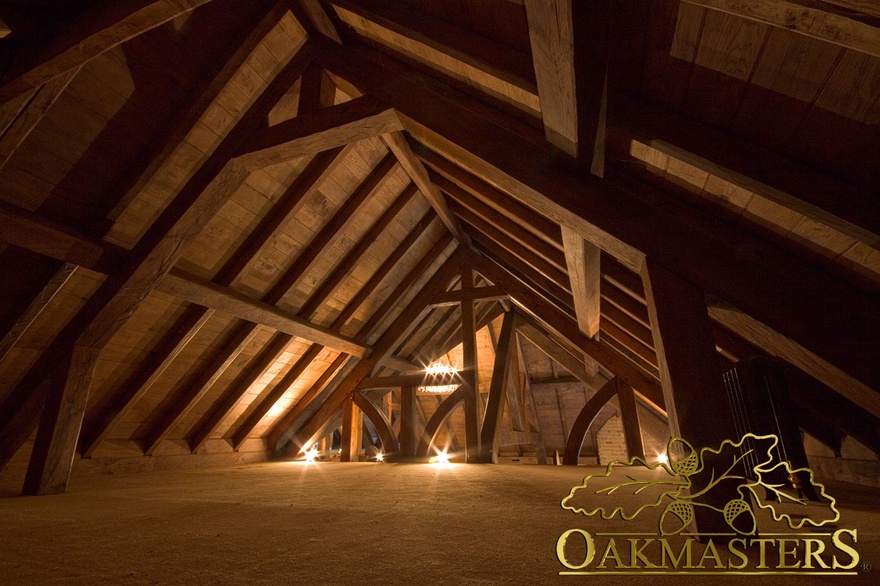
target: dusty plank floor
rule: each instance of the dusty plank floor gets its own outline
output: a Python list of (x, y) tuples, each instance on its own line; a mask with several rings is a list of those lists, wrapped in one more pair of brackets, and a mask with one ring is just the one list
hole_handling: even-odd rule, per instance
[[(545, 466), (453, 466), (319, 463), (311, 465), (276, 462), (219, 469), (78, 478), (65, 496), (0, 498), (0, 583), (9, 584), (559, 584), (683, 581), (679, 578), (561, 576), (555, 552), (557, 538), (569, 528), (580, 527), (593, 532), (623, 528), (561, 509), (560, 500), (592, 469)], [(877, 491), (840, 484), (827, 487), (839, 499), (842, 516), (838, 526), (857, 528), (860, 559), (877, 567), (852, 577), (797, 577), (798, 583), (871, 583), (880, 573), (880, 502)], [(750, 578), (749, 582), (778, 584), (780, 577)], [(722, 579), (730, 584), (746, 580), (741, 576)], [(706, 576), (684, 579), (705, 584)]]

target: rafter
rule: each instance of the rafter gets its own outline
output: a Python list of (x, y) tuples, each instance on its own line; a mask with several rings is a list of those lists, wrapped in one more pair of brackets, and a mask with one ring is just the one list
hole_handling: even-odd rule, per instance
[(876, 57), (880, 57), (880, 29), (840, 14), (795, 1), (791, 2), (783, 0), (752, 0), (748, 1), (726, 0), (683, 0), (684, 2), (791, 31)]
[(562, 251), (562, 244), (559, 226), (548, 220), (539, 213), (477, 177), (460, 168), (420, 143), (415, 142), (415, 146), (421, 160), (438, 174), (468, 193), (520, 225), (531, 230), (544, 241)]
[(553, 262), (546, 257), (533, 251), (533, 247), (518, 246), (516, 241), (505, 233), (501, 229), (467, 209), (456, 204), (452, 207), (461, 219), (464, 225), (477, 231), (485, 237), (480, 239), (484, 244), (487, 240), (496, 249), (500, 248), (516, 259), (514, 266), (525, 265), (527, 269), (536, 272), (552, 283), (554, 292), (559, 289), (566, 300), (571, 296), (570, 283), (567, 273), (556, 263), (565, 264), (563, 255), (554, 250), (553, 257), (558, 262)]
[[(429, 251), (415, 266), (398, 286), (386, 299), (383, 303), (359, 329), (357, 336), (362, 337), (371, 331), (375, 324), (382, 320), (410, 284), (419, 277), (450, 243), (452, 235), (441, 237)], [(367, 298), (399, 260), (412, 246), (422, 233), (417, 227), (395, 250), (346, 308), (336, 319), (333, 325), (338, 328), (347, 321), (350, 316)], [(299, 399), (287, 414), (283, 416), (270, 433), (270, 446), (275, 446), (283, 435), (310, 407), (320, 393), (325, 391), (328, 380), (321, 385), (313, 385), (307, 393)], [(343, 364), (350, 357), (344, 354)], [(426, 215), (421, 222), (428, 220)]]
[[(388, 225), (409, 201), (414, 193), (413, 189), (407, 187), (361, 239), (336, 266), (332, 272), (310, 296), (297, 313), (300, 318), (309, 319), (332, 291)], [(213, 409), (208, 418), (200, 427), (192, 442), (193, 452), (202, 445), (242, 399), (250, 387), (275, 360), (261, 362), (260, 368), (252, 368), (250, 375), (225, 393), (219, 401), (220, 405)], [(257, 412), (266, 404), (265, 412), (269, 411), (286, 390), (297, 381), (293, 380), (288, 383), (281, 382), (271, 391), (260, 397)], [(337, 331), (346, 318), (337, 318), (330, 327), (329, 331)], [(286, 346), (294, 339), (289, 335), (282, 335), (277, 342)], [(313, 344), (308, 352), (323, 350), (323, 345)], [(276, 393), (276, 389), (281, 389), (280, 393)]]
[[(573, 380), (581, 383), (591, 388), (604, 384), (605, 379), (600, 376), (591, 375), (579, 359), (550, 336), (547, 332), (537, 321), (520, 311), (517, 311), (516, 329), (523, 336), (531, 342), (546, 355), (559, 364), (573, 376)], [(542, 380), (534, 380), (529, 383), (535, 385), (542, 384)], [(555, 376), (554, 380), (564, 380)]]
[(399, 283), (389, 296), (383, 301), (382, 305), (373, 312), (368, 320), (363, 324), (359, 330), (359, 335), (364, 335), (371, 334), (374, 329), (388, 313), (391, 308), (395, 305), (404, 293), (428, 268), (450, 244), (451, 238), (441, 238), (431, 249), (409, 272)]
[[(164, 129), (148, 147), (146, 151), (133, 162), (128, 172), (116, 185), (117, 191), (124, 194), (107, 214), (110, 219), (118, 219), (145, 188), (160, 169), (169, 162), (179, 145), (197, 124), (255, 50), (287, 12), (284, 2), (278, 0), (252, 28), (244, 30), (239, 38), (230, 39), (228, 52), (218, 57), (213, 68), (207, 68), (201, 81), (197, 82), (188, 99)], [(306, 64), (312, 59), (312, 47), (307, 41), (292, 57), (298, 62)]]
[[(111, 430), (131, 409), (170, 365), (177, 356), (213, 314), (215, 310), (193, 305), (186, 310), (159, 344), (150, 359), (122, 384), (112, 403), (87, 427), (81, 447), (85, 456), (90, 456)], [(305, 198), (320, 186), (323, 181), (342, 160), (349, 150), (340, 147), (315, 156), (279, 199), (271, 213), (266, 215), (236, 252), (220, 269), (213, 280), (219, 286), (226, 287), (234, 283), (258, 254), (264, 245), (271, 240), (296, 212)]]
[(310, 407), (316, 399), (326, 388), (333, 378), (353, 357), (344, 353), (338, 355), (331, 364), (327, 367), (310, 387), (294, 404), (291, 409), (280, 417), (268, 435), (268, 445), (270, 450), (278, 450), (277, 445), (282, 437), (303, 413)]
[(419, 188), (421, 192), (456, 239), (461, 243), (465, 243), (466, 241), (456, 218), (450, 211), (444, 198), (432, 181), (420, 160), (416, 158), (404, 136), (399, 132), (393, 132), (381, 135), (382, 140), (395, 156), (409, 177)]
[(369, 97), (361, 97), (341, 104), (315, 111), (263, 129), (239, 149), (236, 158), (249, 169), (256, 169), (280, 163), (302, 156), (334, 148), (401, 129), (401, 123), (393, 110)]
[(114, 428), (119, 424), (170, 366), (176, 358), (214, 315), (214, 310), (192, 305), (176, 321), (167, 334), (161, 338), (142, 365), (128, 378), (112, 396), (110, 403), (99, 410), (99, 414), (85, 424), (80, 440), (80, 450), (84, 458), (92, 457), (100, 445)]
[[(423, 334), (421, 334), (421, 339), (418, 343), (414, 344), (412, 338), (405, 341), (404, 345), (411, 345), (413, 348), (409, 355), (412, 360), (424, 364), (430, 364), (434, 358), (433, 354), (438, 343), (442, 338), (440, 332), (456, 319), (457, 310), (460, 306), (460, 301), (456, 301), (453, 305), (446, 308), (432, 326)], [(416, 328), (416, 332), (424, 332), (430, 317), (436, 313), (432, 311), (425, 315), (418, 327)]]
[[(373, 52), (360, 46), (342, 49), (322, 42), (319, 60), (332, 72), (394, 106), (414, 138), (533, 207), (540, 209), (551, 219), (568, 226), (633, 270), (639, 271), (646, 254), (677, 269), (685, 277), (720, 298), (727, 300), (850, 373), (870, 387), (880, 387), (880, 374), (866, 366), (874, 362), (866, 348), (851, 341), (880, 337), (877, 298), (812, 266), (803, 259), (754, 237), (743, 229), (661, 193), (647, 185), (608, 168), (604, 180), (588, 176), (577, 176), (559, 167), (545, 164), (547, 152), (540, 140), (525, 140), (528, 130), (511, 122), (517, 133), (473, 114), (466, 108), (473, 100), (445, 86), (443, 97), (420, 84), (413, 75), (373, 63)], [(853, 335), (845, 339), (816, 336), (815, 331), (831, 331), (841, 328)]]
[(500, 44), (448, 22), (436, 19), (404, 2), (378, 2), (371, 0), (331, 0), (331, 4), (367, 19), (391, 31), (429, 47), (451, 58), (532, 94), (536, 91), (534, 74), (527, 54)]
[(439, 287), (444, 288), (459, 268), (463, 254), (459, 251), (450, 256), (380, 337), (374, 345), (371, 354), (359, 362), (345, 378), (329, 395), (307, 421), (296, 432), (291, 446), (286, 450), (286, 454), (295, 454), (318, 433), (341, 406), (343, 401), (372, 370), (383, 359), (389, 355), (398, 342), (409, 333), (420, 316), (429, 306), (430, 298)]
[(80, 66), (108, 50), (128, 40), (196, 8), (210, 0), (127, 0), (111, 3), (99, 9), (86, 11), (72, 20), (47, 44), (40, 47), (33, 57), (15, 62), (5, 76), (4, 82), (0, 89), (0, 102), (4, 102), (22, 93), (40, 86)]
[(358, 263), (366, 252), (410, 201), (416, 192), (415, 186), (409, 183), (394, 201), (358, 240), (356, 244), (336, 264), (331, 274), (327, 276), (300, 309), (298, 314), (302, 316), (311, 316)]
[[(400, 243), (352, 299), (334, 321), (331, 327), (336, 328), (341, 327), (367, 299), (376, 289), (388, 274), (411, 248), (418, 239), (430, 226), (435, 221), (436, 216), (432, 210), (428, 210), (421, 218), (407, 236)], [(437, 246), (444, 247), (451, 241), (451, 237), (441, 238)], [(370, 328), (363, 327), (358, 334), (368, 332)]]
[(291, 339), (288, 335), (276, 333), (236, 378), (231, 384), (229, 388), (206, 415), (199, 422), (196, 426), (189, 443), (190, 451), (194, 453), (201, 448), (214, 432), (235, 408), (253, 385), (265, 372), (269, 368), (278, 361), (290, 345)]
[(612, 340), (624, 348), (629, 355), (634, 356), (644, 362), (638, 364), (645, 370), (653, 375), (657, 375), (658, 362), (653, 348), (647, 346), (640, 340), (636, 338), (613, 322), (606, 319), (601, 319), (601, 330), (604, 340), (611, 342)]
[(649, 318), (646, 305), (627, 294), (620, 289), (610, 280), (604, 275), (600, 286), (603, 302), (602, 310), (604, 314), (612, 319), (616, 311), (629, 318), (634, 324), (643, 328), (649, 329)]
[(234, 449), (238, 449), (273, 406), (288, 390), (314, 361), (323, 349), (320, 345), (312, 344), (278, 383), (266, 394), (252, 411), (246, 415), (236, 431), (232, 443)]
[(496, 284), (506, 289), (513, 299), (525, 312), (530, 313), (576, 347), (592, 357), (603, 366), (629, 384), (660, 410), (664, 408), (663, 395), (657, 380), (635, 366), (605, 343), (588, 338), (581, 333), (572, 319), (562, 314), (521, 282), (499, 266), (480, 257), (474, 257), (475, 268)]
[(218, 348), (210, 353), (207, 360), (212, 367), (202, 371), (194, 383), (185, 389), (182, 396), (175, 396), (171, 405), (164, 409), (159, 421), (152, 426), (144, 441), (144, 454), (151, 457), (163, 442), (180, 424), (200, 400), (235, 361), (244, 350), (254, 339), (258, 332), (257, 328), (235, 328), (231, 333), (227, 335)]
[(566, 269), (565, 261), (558, 249), (536, 236), (533, 231), (510, 219), (457, 185), (441, 176), (432, 173), (431, 179), (443, 192), (449, 195), (457, 206), (455, 211), (465, 210), (466, 218), (478, 218), (484, 223), (504, 234), (508, 241), (515, 242), (521, 248), (525, 248), (548, 261), (560, 269)]
[(185, 296), (190, 301), (242, 317), (247, 323), (239, 324), (233, 337), (239, 341), (239, 346), (229, 345), (211, 361), (196, 384), (186, 389), (174, 409), (167, 411), (149, 434), (148, 450), (155, 450), (159, 443), (205, 394), (255, 333), (258, 324), (263, 324), (283, 332), (292, 338), (298, 336), (355, 356), (363, 356), (367, 349), (351, 339), (347, 341), (330, 329), (311, 326), (302, 317), (289, 315), (275, 307), (306, 273), (337, 233), (346, 226), (359, 208), (383, 183), (394, 167), (393, 158), (389, 156), (382, 160), (356, 191), (333, 216), (306, 249), (283, 274), (261, 301), (253, 300), (227, 288), (222, 288), (207, 280), (181, 279), (179, 273), (173, 273), (164, 280), (162, 288), (176, 296)]
[[(91, 377), (100, 351), (155, 288), (202, 229), (247, 177), (249, 171), (229, 159), (240, 141), (246, 139), (278, 99), (301, 73), (303, 64), (294, 59), (275, 77), (269, 87), (247, 111), (214, 152), (199, 168), (127, 257), (121, 269), (104, 282), (50, 345), (19, 386), (32, 390), (50, 371), (41, 363), (50, 355), (54, 365), (59, 356), (73, 351), (72, 342), (77, 355), (68, 363), (77, 368), (68, 379), (68, 385), (55, 386), (43, 410), (44, 416), (38, 434), (40, 450), (35, 450), (32, 456), (27, 491), (35, 493), (64, 491), (68, 478), (91, 385)], [(27, 436), (15, 440), (23, 442)]]
[(553, 305), (562, 313), (574, 317), (573, 300), (569, 291), (565, 290), (561, 285), (545, 276), (537, 270), (521, 261), (518, 257), (505, 248), (475, 231), (471, 233), (474, 250), (500, 264), (506, 266), (509, 271), (525, 282)]
[(0, 340), (0, 363), (5, 358), (15, 345), (27, 331), (58, 293), (75, 273), (78, 267), (70, 263), (64, 263), (55, 273), (34, 299)]
[(653, 340), (650, 328), (646, 326), (623, 311), (617, 306), (609, 301), (602, 309), (602, 319), (603, 323), (611, 322), (647, 348), (653, 350)]
[(78, 72), (80, 68), (75, 68), (58, 76), (36, 90), (33, 95), (11, 123), (4, 128), (0, 128), (0, 171), (4, 167), (18, 148), (42, 119), (71, 82)]
[(798, 343), (733, 307), (716, 299), (710, 299), (708, 310), (711, 319), (751, 343), (773, 355), (780, 357), (836, 391), (860, 407), (880, 418), (880, 392), (870, 388), (844, 371), (826, 361)]
[(779, 204), (838, 230), (854, 238), (875, 246), (880, 245), (880, 220), (870, 212), (871, 192), (749, 140), (699, 122), (691, 118), (662, 108), (645, 100), (616, 92), (609, 108), (609, 147), (615, 158), (630, 159), (634, 140), (647, 145), (740, 187), (754, 192)]
[[(604, 280), (608, 282), (642, 306), (646, 306), (646, 300), (644, 288), (639, 274), (624, 266), (610, 255), (602, 253), (601, 266)], [(647, 313), (645, 308), (645, 323), (647, 323)]]

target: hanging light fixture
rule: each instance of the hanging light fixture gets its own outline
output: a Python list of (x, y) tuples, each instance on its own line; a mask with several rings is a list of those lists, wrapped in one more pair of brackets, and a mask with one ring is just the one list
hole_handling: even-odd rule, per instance
[[(428, 366), (425, 370), (426, 375), (433, 376), (446, 376), (451, 377), (458, 373), (457, 367), (438, 361)], [(421, 393), (429, 393), (434, 394), (451, 393), (460, 385), (456, 384), (447, 384), (445, 385), (424, 385), (417, 387), (417, 391)]]

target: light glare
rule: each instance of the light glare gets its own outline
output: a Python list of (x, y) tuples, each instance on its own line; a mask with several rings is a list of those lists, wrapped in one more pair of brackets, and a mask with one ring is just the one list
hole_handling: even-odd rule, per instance
[(432, 459), (434, 463), (438, 464), (443, 465), (449, 464), (450, 460), (449, 454), (445, 451), (438, 452), (436, 456)]
[(458, 371), (457, 367), (453, 365), (449, 365), (439, 361), (431, 364), (425, 369), (425, 373), (431, 375), (452, 374), (456, 374)]
[[(454, 375), (458, 373), (457, 367), (439, 361), (431, 364), (425, 368), (426, 375)], [(456, 384), (449, 384), (447, 385), (419, 386), (417, 389), (418, 392), (427, 393), (448, 393), (453, 391), (459, 386)]]

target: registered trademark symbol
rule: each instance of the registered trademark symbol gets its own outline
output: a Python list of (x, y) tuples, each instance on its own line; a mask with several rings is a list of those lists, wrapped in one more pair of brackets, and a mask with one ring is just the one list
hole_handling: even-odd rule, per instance
[(867, 572), (871, 570), (871, 564), (867, 562), (863, 562), (861, 565), (861, 568), (863, 572)]

